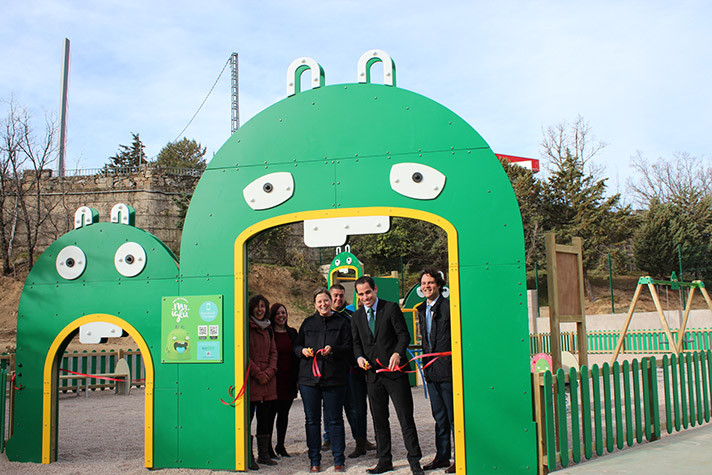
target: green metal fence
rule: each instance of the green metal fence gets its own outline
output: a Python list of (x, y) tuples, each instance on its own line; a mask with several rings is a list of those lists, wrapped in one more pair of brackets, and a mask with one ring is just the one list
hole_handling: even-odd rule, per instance
[(653, 356), (628, 362), (580, 367), (580, 373), (573, 367), (567, 373), (560, 369), (554, 376), (551, 372), (534, 374), (535, 392), (535, 416), (537, 423), (539, 450), (539, 473), (541, 474), (632, 445), (660, 438), (662, 429), (669, 434), (709, 422), (712, 409), (710, 402), (712, 391), (712, 350), (684, 353), (680, 357), (664, 355), (661, 360)]
[[(663, 354), (671, 351), (667, 337), (662, 329), (642, 329), (637, 330), (628, 330), (622, 352), (636, 354)], [(620, 338), (620, 331), (587, 331), (588, 354), (606, 354), (613, 353)], [(712, 349), (712, 328), (690, 329), (685, 331), (683, 349), (687, 351), (698, 351)], [(538, 333), (529, 335), (530, 349), (530, 355), (532, 356), (538, 353), (550, 353), (550, 333)], [(575, 353), (579, 350), (576, 341), (576, 332), (561, 332), (561, 350)], [(677, 339), (677, 332), (672, 328), (673, 338)]]

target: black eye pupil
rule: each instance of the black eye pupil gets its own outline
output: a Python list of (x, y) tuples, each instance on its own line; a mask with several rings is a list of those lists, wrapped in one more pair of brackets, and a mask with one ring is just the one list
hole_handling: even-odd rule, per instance
[(423, 179), (423, 177), (421, 173), (419, 172), (415, 172), (412, 176), (412, 180), (416, 183), (420, 183)]
[(125, 262), (128, 264), (133, 264), (135, 259), (134, 256), (133, 256), (129, 254), (125, 258)]
[(66, 266), (71, 268), (72, 267), (75, 265), (75, 262), (73, 258), (67, 258), (65, 262), (65, 264)]
[(263, 191), (267, 192), (265, 193), (271, 193), (269, 192), (273, 191), (273, 185), (270, 183), (265, 183), (263, 186)]

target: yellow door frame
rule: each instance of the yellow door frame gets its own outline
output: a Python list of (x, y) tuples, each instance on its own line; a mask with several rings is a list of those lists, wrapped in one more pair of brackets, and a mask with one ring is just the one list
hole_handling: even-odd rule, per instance
[(68, 324), (55, 338), (49, 349), (45, 360), (43, 380), (43, 391), (42, 464), (49, 464), (52, 460), (52, 454), (57, 432), (54, 428), (54, 410), (58, 393), (57, 375), (59, 371), (57, 353), (59, 349), (68, 337), (82, 325), (94, 322), (106, 322), (119, 326), (131, 336), (138, 345), (143, 357), (145, 372), (145, 418), (144, 445), (145, 467), (153, 468), (153, 416), (154, 366), (148, 346), (142, 336), (131, 324), (116, 316), (105, 314), (91, 314), (77, 319)]
[[(385, 216), (409, 218), (429, 222), (438, 226), (446, 232), (448, 243), (452, 344), (453, 385), (454, 401), (456, 468), (458, 472), (465, 473), (466, 461), (465, 444), (462, 360), (461, 319), (459, 271), (459, 254), (457, 230), (450, 222), (435, 214), (417, 209), (386, 207), (368, 207), (307, 211), (286, 214), (266, 219), (250, 226), (238, 235), (235, 241), (235, 265), (234, 269), (235, 289), (235, 306), (234, 310), (235, 332), (235, 387), (241, 387), (245, 378), (247, 347), (245, 328), (246, 315), (247, 275), (247, 254), (246, 243), (249, 238), (265, 230), (282, 225), (306, 220), (332, 218), (375, 216)], [(244, 396), (235, 402), (235, 470), (245, 471), (247, 458), (246, 447), (250, 429), (247, 414), (248, 402)]]

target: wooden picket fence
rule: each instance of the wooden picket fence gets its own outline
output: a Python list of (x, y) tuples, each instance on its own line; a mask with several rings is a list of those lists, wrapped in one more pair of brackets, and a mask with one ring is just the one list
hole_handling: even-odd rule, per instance
[(710, 396), (712, 392), (712, 350), (683, 353), (680, 357), (664, 355), (661, 360), (653, 356), (611, 365), (605, 363), (600, 367), (594, 364), (590, 369), (583, 365), (579, 371), (571, 367), (568, 372), (560, 369), (554, 376), (550, 371), (534, 374), (534, 402), (538, 436), (538, 473), (542, 474), (630, 446), (645, 440), (652, 441), (660, 438), (662, 429), (669, 434), (709, 422), (712, 411)]
[[(131, 373), (132, 387), (141, 387), (145, 385), (145, 367), (139, 350), (121, 349), (117, 352), (112, 350), (107, 352), (103, 349), (100, 353), (95, 350), (89, 352), (85, 351), (79, 352), (65, 352), (60, 368), (79, 373), (97, 375), (113, 372), (118, 359), (126, 358)], [(59, 391), (66, 392), (83, 390), (88, 386), (92, 390), (114, 389), (115, 382), (94, 378), (69, 378), (59, 380)], [(61, 375), (71, 376), (71, 373), (60, 371)]]
[[(667, 338), (663, 329), (641, 329), (637, 330), (628, 330), (622, 352), (633, 354), (663, 354), (672, 352)], [(613, 353), (620, 338), (620, 331), (587, 331), (588, 354), (608, 354)], [(686, 351), (696, 351), (712, 349), (712, 328), (688, 329), (685, 333), (683, 348)], [(530, 356), (540, 353), (550, 353), (550, 333), (545, 333), (529, 334)], [(561, 332), (561, 344), (562, 350), (577, 354), (576, 332)], [(673, 337), (677, 339), (677, 333), (673, 331)]]

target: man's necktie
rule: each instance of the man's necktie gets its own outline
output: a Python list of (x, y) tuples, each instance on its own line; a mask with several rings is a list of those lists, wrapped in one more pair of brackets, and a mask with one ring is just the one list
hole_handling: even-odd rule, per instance
[(426, 309), (426, 336), (428, 343), (429, 345), (430, 343), (430, 336), (432, 325), (432, 306), (427, 304)]
[(369, 321), (369, 327), (372, 334), (375, 335), (375, 316), (373, 311), (373, 307), (368, 309)]

